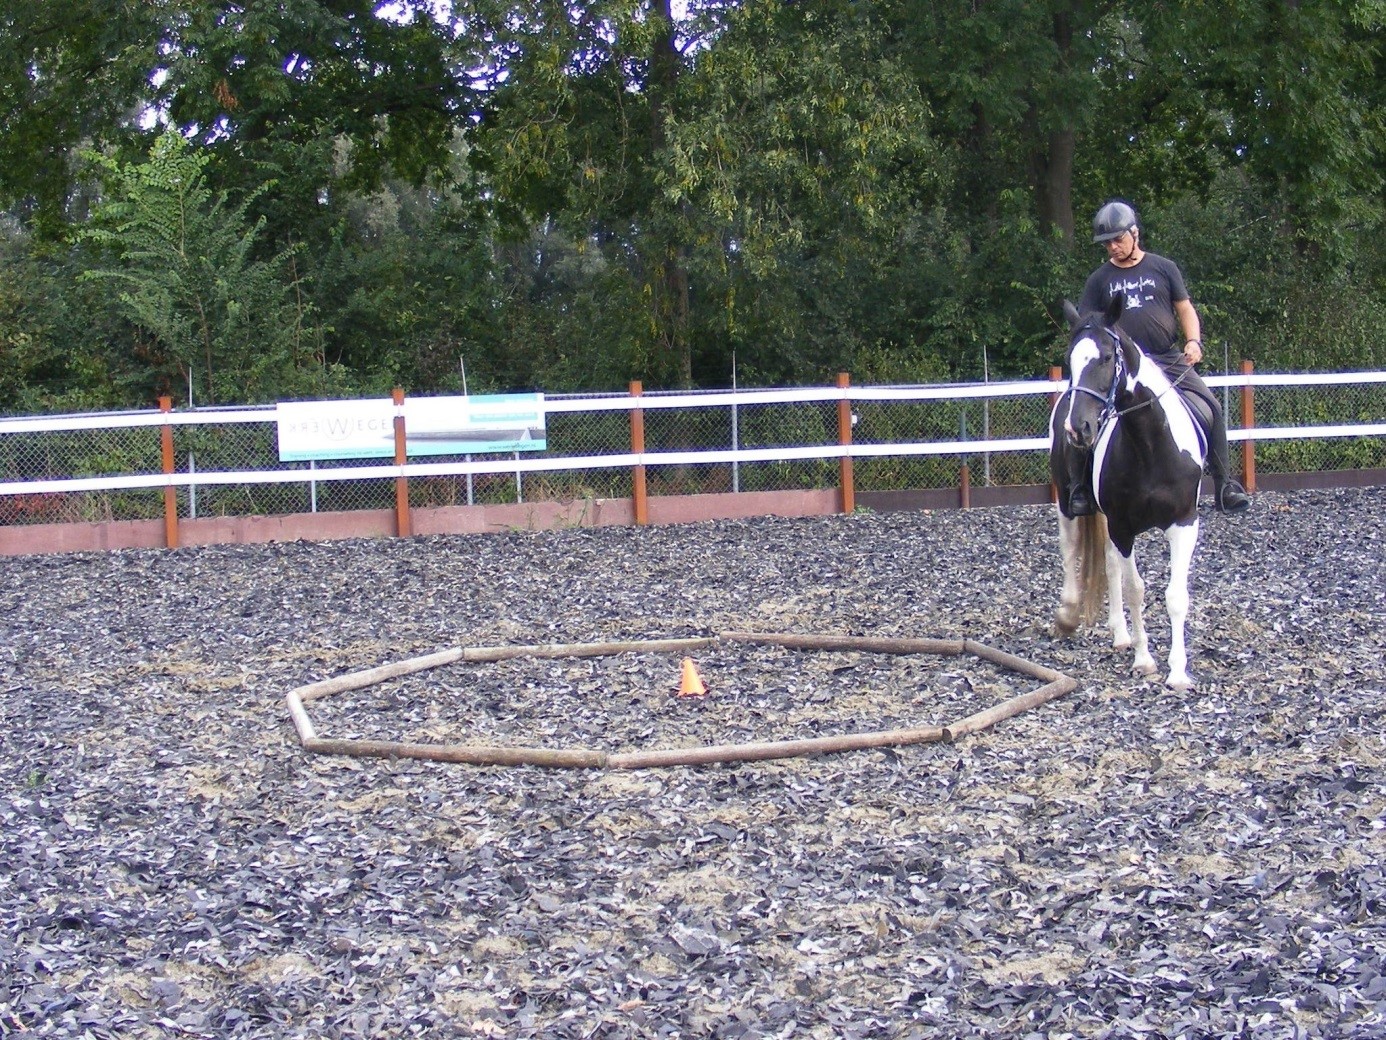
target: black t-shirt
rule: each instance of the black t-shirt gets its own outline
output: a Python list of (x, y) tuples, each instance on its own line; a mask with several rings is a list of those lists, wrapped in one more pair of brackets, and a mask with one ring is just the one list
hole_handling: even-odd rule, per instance
[(1128, 334), (1152, 357), (1172, 360), (1176, 354), (1182, 358), (1182, 343), (1177, 342), (1181, 334), (1173, 303), (1190, 298), (1180, 269), (1174, 262), (1160, 255), (1147, 252), (1135, 266), (1121, 269), (1108, 260), (1087, 279), (1078, 309), (1082, 313), (1103, 310), (1117, 293), (1125, 295), (1125, 308), (1118, 322), (1119, 328)]

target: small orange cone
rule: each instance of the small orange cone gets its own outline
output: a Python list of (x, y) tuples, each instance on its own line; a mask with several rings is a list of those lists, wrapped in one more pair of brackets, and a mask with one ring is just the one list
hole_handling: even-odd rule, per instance
[(691, 658), (684, 658), (682, 664), (682, 670), (680, 686), (678, 696), (683, 697), (702, 697), (707, 693), (706, 688)]

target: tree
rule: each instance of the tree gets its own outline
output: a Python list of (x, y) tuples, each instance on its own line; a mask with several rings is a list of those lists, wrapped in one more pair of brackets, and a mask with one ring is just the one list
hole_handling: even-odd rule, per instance
[(195, 372), (206, 403), (273, 397), (321, 364), (311, 312), (299, 302), (287, 251), (267, 260), (254, 259), (251, 252), (265, 223), (246, 221), (251, 198), (232, 206), (224, 193), (214, 195), (203, 180), (209, 158), (176, 132), (167, 131), (156, 140), (146, 163), (126, 164), (93, 153), (92, 160), (103, 174), (108, 196), (98, 205), (81, 238), (114, 259), (115, 265), (85, 271), (84, 278), (114, 285), (121, 308), (134, 325), (151, 338), (145, 346), (150, 368), (161, 372), (164, 390), (181, 389)]
[(918, 339), (909, 318), (918, 262), (912, 251), (912, 232), (924, 210), (940, 201), (955, 169), (931, 137), (933, 115), (885, 43), (891, 27), (864, 4), (824, 3), (812, 5), (744, 5), (727, 12), (713, 46), (701, 54), (685, 79), (683, 113), (669, 133), (668, 157), (659, 172), (659, 187), (687, 213), (700, 315), (699, 326), (707, 366), (725, 380), (734, 350), (741, 373), (769, 382), (823, 377), (854, 363), (856, 353), (890, 343), (905, 350)]
[(1113, 4), (1108, 0), (944, 0), (899, 0), (885, 6), (895, 30), (891, 36), (897, 53), (912, 69), (920, 90), (938, 119), (937, 130), (958, 152), (968, 175), (956, 181), (959, 207), (995, 222), (1002, 216), (998, 201), (1004, 192), (1021, 187), (1031, 195), (1028, 218), (1042, 234), (1056, 233), (1066, 240), (1074, 238), (1072, 195), (1075, 157), (1081, 137), (1091, 128), (1101, 106), (1101, 84), (1095, 74), (1109, 43), (1103, 20)]
[(148, 78), (159, 65), (159, 5), (108, 0), (73, 0), (59, 5), (40, 0), (7, 0), (0, 11), (0, 201), (1, 204), (22, 203), (23, 214), (46, 236), (62, 235), (79, 165), (75, 152), (78, 145), (123, 140), (135, 121), (141, 100), (149, 96)]
[(417, 184), (448, 166), (452, 134), (471, 106), (466, 77), (450, 64), (452, 29), (435, 18), (428, 0), (399, 0), (384, 11), (368, 0), (290, 0), (273, 4), (230, 4), (215, 0), (183, 0), (177, 4), (92, 0), (56, 5), (40, 0), (9, 0), (0, 19), (0, 99), (0, 202), (24, 200), (46, 233), (58, 232), (77, 181), (76, 149), (89, 147), (130, 159), (147, 149), (150, 124), (170, 125), (229, 155), (215, 172), (225, 186), (248, 190), (264, 181), (256, 165), (266, 161), (293, 166), (284, 150), (312, 149), (316, 141), (349, 141), (341, 176), (348, 185), (370, 189), (391, 173)]

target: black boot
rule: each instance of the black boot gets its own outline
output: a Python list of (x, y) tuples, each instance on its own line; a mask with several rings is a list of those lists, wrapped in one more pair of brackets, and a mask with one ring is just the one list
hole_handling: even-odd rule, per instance
[(1246, 511), (1251, 506), (1251, 498), (1239, 482), (1229, 475), (1228, 450), (1226, 423), (1220, 408), (1215, 408), (1213, 423), (1209, 438), (1208, 468), (1214, 484), (1215, 507), (1218, 511), (1234, 514)]
[(1215, 491), (1215, 500), (1216, 508), (1220, 511), (1233, 514), (1246, 511), (1251, 506), (1251, 498), (1238, 481), (1229, 478)]
[(1067, 456), (1067, 460), (1070, 491), (1068, 503), (1068, 514), (1074, 518), (1095, 514), (1098, 510), (1092, 491), (1091, 465), (1093, 452), (1070, 447)]

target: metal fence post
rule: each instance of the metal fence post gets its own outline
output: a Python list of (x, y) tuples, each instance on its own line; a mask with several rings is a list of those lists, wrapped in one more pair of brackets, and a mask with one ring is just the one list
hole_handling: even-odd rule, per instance
[[(404, 391), (397, 387), (392, 390), (392, 398), (395, 408), (393, 424), (394, 430), (395, 465), (404, 466), (407, 461), (407, 439), (404, 414)], [(396, 534), (401, 537), (407, 537), (412, 533), (409, 503), (408, 478), (402, 474), (396, 477), (396, 504), (395, 508)]]
[[(648, 523), (648, 507), (646, 477), (646, 469), (643, 463), (634, 465), (632, 473), (634, 523), (642, 527)], [(631, 449), (633, 454), (642, 455), (645, 451), (645, 435), (643, 409), (636, 407), (630, 411)], [(634, 398), (639, 398), (643, 392), (643, 383), (638, 380), (632, 380), (629, 386), (630, 395)]]
[[(838, 423), (839, 445), (850, 448), (852, 442), (852, 413), (851, 402), (846, 395), (845, 391), (850, 387), (850, 375), (844, 371), (837, 374), (837, 387), (844, 392), (838, 403)], [(855, 497), (853, 460), (850, 453), (844, 453), (840, 459), (840, 491), (841, 511), (847, 515), (855, 510)]]
[[(163, 494), (165, 542), (167, 548), (177, 548), (179, 543), (177, 500), (176, 488), (171, 484), (165, 486)], [(161, 426), (161, 460), (163, 473), (170, 476), (174, 473), (175, 461), (172, 425), (166, 422)], [(165, 395), (159, 398), (160, 412), (169, 413), (172, 407), (170, 396)]]
[[(1243, 441), (1243, 481), (1245, 489), (1250, 493), (1255, 491), (1256, 483), (1254, 448), (1254, 441), (1249, 438)], [(1242, 426), (1249, 431), (1255, 427), (1253, 388), (1248, 381), (1241, 389)], [(1251, 360), (1243, 360), (1241, 366), (1242, 375), (1249, 376), (1253, 373), (1254, 365)]]

